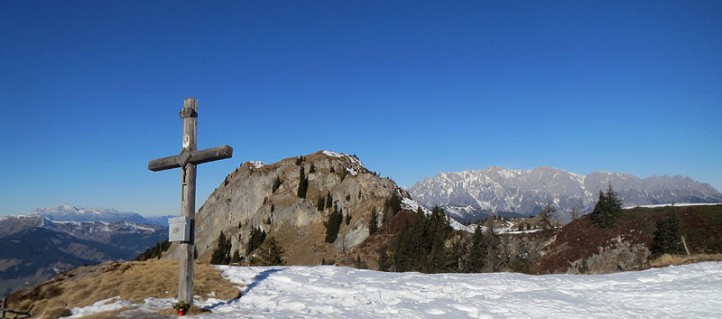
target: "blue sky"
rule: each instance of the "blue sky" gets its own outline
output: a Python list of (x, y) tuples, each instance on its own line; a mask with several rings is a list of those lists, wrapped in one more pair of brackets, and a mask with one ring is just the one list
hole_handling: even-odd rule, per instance
[(358, 155), (368, 168), (407, 186), (441, 172), (479, 169), (493, 165), (516, 169), (550, 166), (584, 174), (599, 170), (631, 173), (641, 177), (656, 175), (686, 175), (722, 190), (722, 1), (234, 1), (3, 1), (0, 5), (0, 136), (0, 215), (26, 212), (62, 203), (133, 211), (148, 215), (179, 214), (179, 170), (152, 173), (146, 169), (148, 160), (179, 153), (182, 124), (177, 114), (185, 97), (194, 96), (199, 100), (199, 149), (225, 144), (234, 146), (234, 158), (198, 167), (198, 208), (227, 174), (247, 160), (273, 161), (326, 149)]

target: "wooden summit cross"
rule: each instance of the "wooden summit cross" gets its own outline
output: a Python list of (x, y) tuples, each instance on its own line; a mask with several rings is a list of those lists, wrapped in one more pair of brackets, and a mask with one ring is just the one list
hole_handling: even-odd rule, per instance
[(192, 304), (193, 300), (194, 249), (195, 217), (196, 165), (203, 163), (224, 159), (232, 157), (232, 148), (227, 145), (212, 148), (198, 151), (196, 139), (197, 123), (197, 101), (194, 97), (185, 98), (183, 109), (178, 113), (184, 122), (183, 129), (182, 151), (177, 155), (151, 160), (148, 164), (148, 169), (155, 172), (175, 168), (181, 168), (181, 184), (182, 188), (181, 199), (181, 218), (185, 218), (189, 230), (185, 239), (180, 242), (179, 248), (181, 252), (179, 260), (179, 285), (178, 300)]

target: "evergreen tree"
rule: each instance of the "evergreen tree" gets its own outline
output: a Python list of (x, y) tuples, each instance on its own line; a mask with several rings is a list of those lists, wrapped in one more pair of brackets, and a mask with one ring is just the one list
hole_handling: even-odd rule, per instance
[(326, 202), (325, 208), (332, 208), (333, 206), (333, 198), (329, 191), (328, 193), (327, 191)]
[(357, 256), (355, 264), (355, 268), (360, 269), (366, 269), (368, 268), (365, 262), (362, 261), (360, 256), (358, 253)]
[(258, 258), (253, 260), (253, 264), (257, 266), (264, 266), (283, 265), (286, 263), (283, 259), (284, 250), (280, 246), (276, 240), (275, 237), (271, 236), (260, 246), (257, 252), (258, 254)]
[(531, 265), (531, 255), (532, 253), (530, 245), (527, 239), (525, 237), (518, 241), (515, 253), (511, 262), (511, 266), (512, 270), (516, 272), (529, 273)]
[(297, 196), (304, 199), (306, 198), (306, 194), (308, 189), (308, 179), (305, 175), (304, 168), (305, 167), (301, 166), (300, 171), (300, 175), (299, 184), (297, 192)]
[(452, 231), (445, 213), (442, 209), (435, 207), (429, 217), (419, 208), (412, 223), (399, 234), (394, 262), (397, 271), (421, 271), (431, 273), (443, 271), (449, 268), (453, 262), (449, 262), (448, 254), (445, 243)]
[(242, 256), (241, 258), (240, 254), (238, 250), (235, 250), (232, 256), (231, 261), (232, 264), (239, 264), (242, 260)]
[(446, 272), (447, 253), (445, 247), (443, 239), (441, 240), (434, 240), (432, 243), (432, 247), (427, 255), (426, 262), (424, 266), (423, 272), (428, 273)]
[(391, 196), (392, 197), (387, 198), (384, 204), (384, 219), (386, 220), (391, 217), (395, 216), (401, 209), (401, 204), (402, 200), (395, 190)]
[(259, 228), (261, 227), (252, 227), (251, 230), (248, 242), (247, 243), (245, 253), (246, 255), (250, 255), (254, 250), (262, 245), (266, 238), (266, 233)]
[(317, 201), (317, 206), (316, 204), (317, 211), (323, 211), (325, 203), (325, 201), (324, 197), (319, 197)]
[(343, 220), (343, 214), (341, 210), (340, 211), (335, 205), (333, 212), (330, 214), (326, 223), (326, 233), (325, 242), (329, 243), (333, 243), (337, 238), (340, 227)]
[(217, 248), (213, 251), (211, 259), (211, 264), (224, 265), (228, 265), (231, 260), (231, 239), (226, 237), (222, 230), (218, 238)]
[(454, 238), (451, 244), (451, 246), (446, 255), (447, 258), (446, 263), (446, 269), (443, 271), (450, 272), (463, 272), (465, 268), (465, 258), (468, 242), (465, 236), (459, 236)]
[(684, 249), (682, 246), (679, 225), (679, 219), (673, 210), (665, 219), (661, 220), (656, 223), (657, 228), (654, 232), (654, 237), (651, 249), (654, 256), (659, 256), (666, 253), (669, 254), (680, 254), (684, 253)]
[(369, 222), (369, 234), (371, 235), (375, 234), (378, 230), (378, 215), (376, 212), (375, 206), (372, 210)]
[(599, 227), (606, 228), (610, 228), (615, 226), (617, 219), (622, 215), (622, 202), (617, 197), (617, 195), (612, 188), (611, 184), (610, 184), (606, 193), (600, 190), (599, 199), (591, 214), (591, 219), (593, 224)]
[(344, 220), (346, 225), (349, 225), (352, 218), (352, 217), (348, 211), (345, 216), (345, 219)]
[(549, 203), (548, 202), (539, 214), (540, 220), (541, 218), (542, 227), (543, 231), (548, 234), (549, 233), (553, 231), (552, 217), (551, 217), (557, 210), (556, 208)]
[(167, 239), (163, 241), (159, 242), (155, 245), (136, 256), (134, 260), (139, 261), (143, 261), (155, 258), (159, 260), (162, 255), (162, 253), (166, 251), (170, 247), (170, 243)]
[(493, 272), (500, 271), (503, 264), (503, 259), (502, 259), (500, 246), (501, 244), (501, 240), (498, 235), (494, 231), (494, 226), (493, 219), (488, 219), (486, 225), (487, 231), (483, 238), (483, 242), (482, 246), (485, 247), (484, 256), (484, 267), (485, 271)]
[(384, 250), (379, 250), (378, 269), (380, 271), (384, 271), (386, 272), (391, 270), (392, 263), (387, 253), (386, 249), (382, 249)]
[(477, 224), (474, 234), (472, 236), (472, 240), (471, 245), (469, 248), (468, 259), (465, 267), (464, 272), (474, 273), (472, 272), (481, 272), (484, 267), (486, 258), (487, 247), (486, 246), (486, 241), (484, 241), (484, 237), (481, 224)]

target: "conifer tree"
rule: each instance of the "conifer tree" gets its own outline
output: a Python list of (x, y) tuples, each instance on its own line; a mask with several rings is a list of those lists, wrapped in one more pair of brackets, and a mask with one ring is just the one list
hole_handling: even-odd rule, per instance
[(222, 230), (218, 238), (217, 248), (213, 251), (211, 259), (211, 264), (224, 265), (228, 265), (231, 260), (231, 239), (226, 237)]
[(472, 239), (465, 267), (464, 272), (474, 273), (475, 272), (481, 272), (484, 267), (485, 263), (487, 249), (481, 224), (477, 224)]
[(612, 188), (611, 184), (609, 184), (607, 193), (600, 191), (598, 200), (591, 214), (591, 219), (593, 224), (599, 227), (606, 228), (610, 228), (615, 226), (617, 219), (622, 215), (622, 202), (617, 197), (617, 195)]
[(300, 177), (299, 184), (297, 192), (297, 196), (304, 199), (306, 198), (306, 194), (308, 189), (308, 179), (305, 175), (304, 168), (305, 167), (301, 166), (300, 171)]
[(332, 208), (333, 206), (333, 198), (329, 191), (328, 193), (327, 191), (326, 202), (325, 208)]
[(378, 230), (378, 215), (376, 212), (375, 206), (372, 210), (369, 222), (369, 234), (371, 235), (375, 234)]
[(280, 246), (274, 237), (270, 236), (258, 249), (258, 258), (253, 261), (253, 264), (259, 266), (264, 266), (283, 265), (286, 263), (283, 259), (284, 250)]
[(232, 256), (231, 261), (232, 264), (236, 264), (240, 263), (242, 259), (238, 250), (235, 250)]
[(392, 197), (387, 198), (384, 204), (384, 218), (385, 220), (396, 215), (401, 209), (401, 204), (402, 200), (400, 196), (394, 191), (391, 196)]
[(489, 218), (486, 225), (487, 231), (483, 238), (483, 242), (482, 246), (486, 248), (484, 252), (484, 269), (491, 272), (500, 271), (503, 263), (500, 250), (501, 240), (498, 235), (494, 232), (494, 226), (493, 219)]
[(557, 210), (554, 206), (549, 203), (547, 203), (539, 214), (540, 220), (541, 218), (542, 227), (543, 231), (548, 234), (549, 233), (553, 231), (552, 218), (552, 214), (554, 214)]
[(363, 262), (359, 254), (357, 254), (357, 256), (355, 264), (355, 268), (360, 269), (366, 269), (368, 268), (365, 262)]
[(337, 206), (334, 206), (334, 211), (330, 214), (326, 223), (326, 233), (325, 242), (329, 243), (333, 243), (337, 238), (340, 227), (343, 220), (343, 214), (341, 210), (339, 210)]
[(143, 261), (148, 260), (153, 258), (160, 259), (162, 253), (166, 251), (170, 247), (170, 243), (167, 239), (158, 243), (152, 247), (139, 254), (134, 260), (139, 261)]
[(656, 223), (657, 228), (654, 232), (654, 237), (651, 249), (654, 256), (659, 256), (666, 253), (669, 254), (681, 254), (685, 251), (682, 246), (679, 225), (679, 219), (673, 210), (665, 219), (661, 220)]
[(384, 250), (379, 250), (378, 269), (380, 271), (390, 271), (391, 269), (392, 263), (387, 253), (386, 249), (382, 249)]
[(443, 271), (449, 268), (449, 261), (448, 254), (445, 243), (448, 238), (451, 231), (448, 221), (443, 210), (437, 207), (432, 210), (432, 214), (428, 216), (419, 208), (412, 223), (409, 225), (399, 234), (394, 262), (397, 271), (421, 271), (430, 273)]
[(444, 271), (449, 272), (463, 272), (465, 268), (465, 258), (468, 242), (465, 236), (458, 236), (451, 241), (451, 246), (448, 250), (446, 256), (447, 259)]
[(319, 197), (316, 205), (317, 211), (323, 211), (325, 203), (325, 201), (324, 197)]
[(250, 255), (254, 250), (262, 245), (266, 238), (266, 233), (259, 228), (261, 227), (252, 227), (246, 247), (245, 251), (246, 255)]

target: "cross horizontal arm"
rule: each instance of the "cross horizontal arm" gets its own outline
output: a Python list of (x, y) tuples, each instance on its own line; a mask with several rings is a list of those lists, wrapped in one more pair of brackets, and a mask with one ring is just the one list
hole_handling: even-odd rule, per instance
[[(199, 164), (229, 158), (231, 158), (233, 150), (231, 146), (224, 145), (216, 147), (192, 152), (190, 152), (190, 159), (187, 160), (187, 163), (194, 164)], [(148, 169), (155, 172), (165, 170), (182, 167), (181, 166), (183, 151), (181, 154), (152, 160), (148, 162)]]

